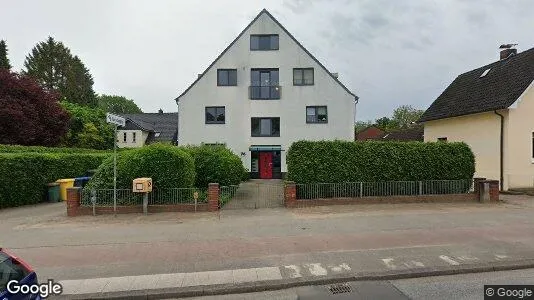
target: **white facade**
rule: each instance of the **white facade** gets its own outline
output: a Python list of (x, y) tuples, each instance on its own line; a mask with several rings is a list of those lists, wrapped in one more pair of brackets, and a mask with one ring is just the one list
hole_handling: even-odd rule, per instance
[[(295, 40), (265, 9), (257, 17), (205, 72), (179, 98), (179, 145), (210, 143), (223, 143), (241, 158), (246, 169), (251, 170), (251, 146), (266, 145), (281, 146), (281, 173), (288, 171), (285, 164), (287, 150), (294, 141), (303, 140), (354, 140), (355, 101), (357, 97), (349, 91), (338, 81)], [(249, 96), (249, 86), (251, 86), (251, 69), (266, 68), (278, 69), (281, 95), (279, 100), (251, 100)], [(251, 137), (251, 119), (255, 117), (280, 117), (280, 133), (278, 137)], [(251, 51), (250, 46), (250, 34), (277, 34), (279, 38), (279, 50)], [(328, 123), (306, 123), (306, 106), (327, 106)], [(314, 84), (306, 86), (293, 86), (293, 68), (313, 68)], [(206, 124), (205, 108), (211, 106), (225, 106), (225, 124)], [(218, 86), (217, 69), (237, 69), (237, 86)]]
[(128, 130), (119, 129), (117, 132), (117, 147), (122, 148), (135, 148), (142, 147), (145, 143), (148, 136), (148, 132), (140, 130)]

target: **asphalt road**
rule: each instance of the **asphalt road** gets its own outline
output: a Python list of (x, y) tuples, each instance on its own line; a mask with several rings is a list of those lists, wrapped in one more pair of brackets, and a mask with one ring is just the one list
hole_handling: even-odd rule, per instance
[(215, 213), (167, 213), (148, 215), (137, 214), (113, 216), (89, 216), (66, 218), (65, 203), (37, 205), (0, 211), (0, 245), (10, 249), (34, 267), (41, 281), (48, 279), (64, 280), (171, 273), (182, 273), (272, 267), (280, 268), (282, 278), (319, 279), (328, 276), (371, 272), (408, 271), (420, 268), (459, 267), (492, 263), (515, 262), (534, 258), (534, 197), (503, 196), (508, 202), (497, 204), (463, 203), (447, 204), (395, 204), (341, 206), (289, 209), (282, 208), (249, 210), (232, 210)]
[[(384, 299), (447, 300), (453, 299), (460, 300), (484, 299), (484, 285), (498, 285), (509, 284), (520, 285), (534, 285), (534, 269), (494, 272), (418, 278), (379, 282), (355, 282), (347, 283), (352, 287), (352, 292), (345, 295), (345, 299)], [(255, 293), (187, 298), (194, 300), (258, 300), (275, 299), (279, 300), (334, 299), (343, 299), (338, 297), (325, 298), (330, 294), (326, 292), (329, 286), (307, 286), (290, 289)]]

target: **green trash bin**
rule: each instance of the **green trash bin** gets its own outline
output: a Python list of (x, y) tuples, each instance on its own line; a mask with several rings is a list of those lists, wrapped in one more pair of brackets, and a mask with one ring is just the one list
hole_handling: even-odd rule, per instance
[(54, 182), (48, 184), (48, 202), (55, 203), (55, 202), (59, 202), (60, 196), (60, 183), (56, 182)]

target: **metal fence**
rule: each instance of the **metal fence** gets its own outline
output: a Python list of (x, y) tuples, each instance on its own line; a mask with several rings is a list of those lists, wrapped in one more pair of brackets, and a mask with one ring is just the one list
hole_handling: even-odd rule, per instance
[(220, 187), (220, 192), (219, 199), (220, 207), (222, 207), (236, 196), (237, 192), (239, 188), (239, 185), (231, 185), (229, 186), (224, 186)]
[[(172, 189), (155, 189), (148, 194), (148, 205), (185, 204), (195, 204), (195, 195), (197, 198), (197, 203), (207, 203), (207, 189), (189, 188), (174, 188)], [(97, 189), (93, 190), (83, 189), (81, 193), (81, 206), (93, 206), (93, 198), (95, 201), (94, 205), (99, 206), (114, 206), (114, 189)], [(117, 206), (128, 206), (143, 205), (143, 193), (135, 193), (130, 189), (117, 189)]]
[(458, 194), (467, 193), (473, 190), (473, 180), (433, 180), (431, 181), (399, 181), (377, 182), (357, 182), (333, 183), (296, 184), (297, 199), (343, 198), (346, 197), (354, 198), (361, 197), (386, 196), (400, 196), (421, 195), (444, 194)]

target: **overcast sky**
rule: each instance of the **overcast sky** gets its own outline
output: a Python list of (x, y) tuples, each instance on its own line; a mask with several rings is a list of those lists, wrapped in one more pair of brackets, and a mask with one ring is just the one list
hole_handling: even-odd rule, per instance
[(122, 95), (133, 99), (146, 112), (155, 112), (160, 107), (166, 111), (176, 111), (174, 99), (195, 79), (263, 8), (267, 8), (298, 40), (332, 72), (339, 72), (340, 80), (360, 97), (357, 120), (367, 120), (391, 114), (395, 107), (406, 103), (425, 110), (458, 74), (494, 61), (498, 58), (498, 46), (503, 43), (519, 43), (519, 52), (534, 47), (534, 3), (530, 0), (277, 0), (270, 1), (232, 0), (153, 0), (137, 1), (93, 0), (89, 1), (55, 0), (39, 1), (17, 0), (0, 0), (0, 38), (7, 41), (11, 63), (17, 71), (22, 69), (24, 58), (35, 44), (50, 35), (61, 41), (83, 60), (95, 79), (94, 89), (98, 93)]

